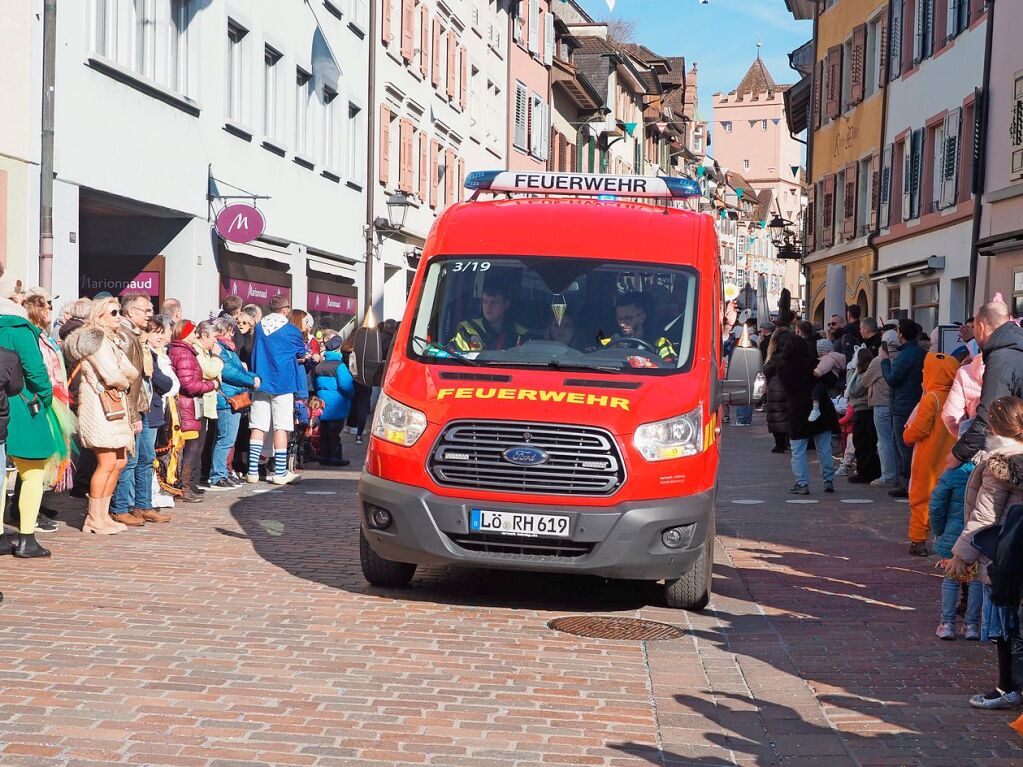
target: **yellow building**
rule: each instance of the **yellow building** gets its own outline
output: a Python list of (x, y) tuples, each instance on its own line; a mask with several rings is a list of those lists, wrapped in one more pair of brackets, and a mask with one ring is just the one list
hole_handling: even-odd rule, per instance
[[(871, 274), (876, 268), (876, 252), (870, 241), (876, 227), (881, 161), (880, 153), (888, 58), (883, 48), (888, 38), (888, 2), (876, 0), (847, 0), (812, 3), (788, 0), (789, 8), (797, 18), (815, 18), (813, 69), (788, 102), (790, 126), (808, 130), (809, 205), (807, 209), (805, 267), (808, 273), (808, 318), (823, 326), (825, 315), (843, 311), (839, 303), (858, 304), (866, 316), (874, 315), (876, 303)], [(844, 282), (839, 292), (834, 281)]]

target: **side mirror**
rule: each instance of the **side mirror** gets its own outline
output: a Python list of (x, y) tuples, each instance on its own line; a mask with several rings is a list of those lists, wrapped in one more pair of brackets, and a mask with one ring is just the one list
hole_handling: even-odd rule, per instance
[(725, 378), (721, 382), (721, 403), (739, 406), (749, 406), (753, 404), (754, 387), (758, 374), (762, 372), (762, 357), (759, 349), (755, 347), (746, 347), (736, 346), (732, 351), (729, 359)]
[(368, 327), (359, 327), (353, 335), (353, 352), (356, 370), (354, 377), (357, 382), (365, 386), (371, 386), (384, 362), (382, 344), (380, 333), (376, 328)]

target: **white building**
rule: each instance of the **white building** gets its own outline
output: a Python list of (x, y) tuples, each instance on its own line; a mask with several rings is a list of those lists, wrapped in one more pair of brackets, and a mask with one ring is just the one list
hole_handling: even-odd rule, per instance
[[(64, 297), (139, 288), (156, 298), (179, 297), (191, 318), (205, 317), (231, 289), (263, 305), (274, 292), (290, 292), (293, 307), (315, 310), (318, 322), (340, 328), (355, 314), (364, 251), (368, 4), (365, 0), (86, 0), (60, 4), (57, 25), (53, 290)], [(31, 285), (37, 281), (39, 111), (41, 0), (16, 0), (3, 9), (15, 26), (0, 25), (0, 71), (31, 75), (31, 87), (15, 90), (17, 119), (0, 127), (0, 153), (25, 160), (0, 208), (0, 233), (6, 216), (7, 244), (24, 250), (8, 254), (8, 285), (18, 275)], [(218, 211), (235, 196), (251, 196), (267, 219), (264, 235), (247, 245), (224, 244), (211, 227)], [(30, 64), (23, 44), (14, 46), (28, 32)], [(331, 75), (331, 51), (341, 72)]]
[[(445, 206), (464, 198), (463, 181), (466, 173), (476, 170), (505, 168), (507, 140), (507, 67), (509, 19), (506, 2), (499, 0), (375, 0), (379, 14), (375, 61), (376, 118), (373, 185), (374, 221), (373, 289), (376, 319), (401, 317), (420, 252), (431, 225)], [(403, 192), (409, 203), (401, 228), (390, 227), (387, 200)]]
[(878, 313), (886, 317), (910, 316), (929, 332), (938, 324), (961, 321), (974, 312), (968, 296), (974, 203), (972, 185), (977, 87), (983, 82), (987, 20), (986, 9), (977, 3), (949, 3), (945, 0), (919, 0), (915, 3), (892, 0), (887, 114), (880, 179), (880, 235), (874, 240), (878, 248), (878, 269), (871, 277), (877, 284)]

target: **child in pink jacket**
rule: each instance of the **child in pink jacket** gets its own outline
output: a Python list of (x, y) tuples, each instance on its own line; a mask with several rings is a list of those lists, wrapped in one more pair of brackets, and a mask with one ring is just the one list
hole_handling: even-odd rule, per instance
[(984, 369), (983, 355), (977, 355), (958, 370), (941, 413), (942, 420), (949, 432), (957, 438), (965, 432), (975, 416), (981, 393)]
[[(840, 378), (847, 365), (847, 361), (844, 354), (835, 350), (831, 341), (824, 339), (816, 341), (817, 353), (820, 361), (814, 371), (814, 378), (819, 379), (831, 373)], [(825, 387), (818, 381), (812, 389), (812, 409), (806, 420), (814, 423), (820, 416), (820, 402), (822, 397), (827, 397), (828, 393)]]

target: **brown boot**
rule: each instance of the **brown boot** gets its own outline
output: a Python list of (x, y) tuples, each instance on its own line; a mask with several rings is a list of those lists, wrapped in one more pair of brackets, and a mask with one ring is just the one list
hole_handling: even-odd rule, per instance
[(141, 518), (147, 522), (160, 523), (167, 523), (173, 518), (169, 515), (163, 514), (154, 509), (134, 509), (133, 514), (141, 516)]
[(145, 522), (140, 516), (137, 516), (131, 512), (125, 512), (120, 514), (110, 513), (110, 517), (115, 521), (130, 527), (144, 526)]
[(83, 525), (83, 532), (90, 532), (103, 535), (115, 534), (128, 528), (124, 525), (114, 522), (107, 512), (109, 499), (88, 497), (88, 510), (86, 519)]

